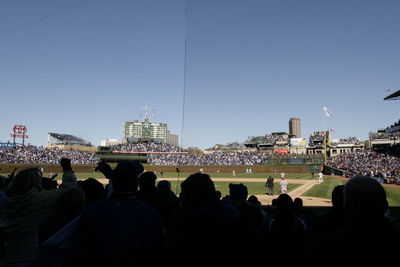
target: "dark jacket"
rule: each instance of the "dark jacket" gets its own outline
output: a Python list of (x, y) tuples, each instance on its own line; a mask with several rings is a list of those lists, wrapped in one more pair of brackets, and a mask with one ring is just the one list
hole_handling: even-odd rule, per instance
[(154, 209), (145, 204), (129, 193), (118, 193), (114, 192), (110, 197), (92, 204), (84, 211), (73, 234), (67, 250), (67, 255), (68, 265), (73, 266), (117, 266), (126, 265), (133, 266), (156, 265), (161, 261), (161, 258), (166, 248), (166, 243), (165, 230), (161, 218)]

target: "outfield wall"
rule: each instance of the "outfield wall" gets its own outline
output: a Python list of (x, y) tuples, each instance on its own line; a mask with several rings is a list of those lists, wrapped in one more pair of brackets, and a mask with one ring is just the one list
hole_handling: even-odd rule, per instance
[[(251, 169), (252, 173), (278, 173), (282, 172), (289, 173), (309, 173), (309, 165), (305, 164), (299, 165), (251, 165), (247, 166), (243, 165), (239, 166), (224, 166), (216, 165), (208, 166), (210, 165), (201, 166), (162, 166), (148, 165), (144, 164), (145, 171), (170, 172), (176, 172), (176, 168), (178, 167), (181, 172), (187, 172), (192, 173), (199, 172), (200, 168), (203, 168), (204, 172), (211, 173), (232, 173), (233, 169), (237, 173), (246, 173), (246, 169)], [(62, 171), (61, 167), (56, 164), (0, 164), (0, 173), (11, 173), (16, 166), (18, 170), (33, 167), (43, 168), (43, 171), (47, 173), (54, 172), (61, 173)], [(85, 173), (92, 172), (97, 165), (89, 164), (84, 165), (72, 165), (74, 171), (78, 173)], [(117, 164), (109, 164), (113, 167)]]

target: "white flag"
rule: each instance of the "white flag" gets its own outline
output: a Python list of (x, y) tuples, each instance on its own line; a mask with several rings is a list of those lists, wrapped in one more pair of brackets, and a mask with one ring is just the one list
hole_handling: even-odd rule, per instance
[(328, 117), (330, 116), (330, 112), (329, 114), (330, 110), (326, 107), (324, 105), (323, 109), (325, 116)]

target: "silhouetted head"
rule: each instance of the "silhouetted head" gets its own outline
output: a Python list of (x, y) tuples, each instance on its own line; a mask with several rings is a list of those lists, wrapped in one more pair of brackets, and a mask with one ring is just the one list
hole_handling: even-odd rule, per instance
[(355, 176), (348, 181), (344, 187), (344, 205), (346, 217), (351, 220), (358, 220), (360, 219), (366, 222), (370, 221), (379, 220), (383, 218), (386, 211), (387, 211), (388, 205), (386, 198), (386, 192), (380, 183), (370, 177), (364, 176)]
[(261, 205), (261, 203), (255, 195), (251, 195), (250, 197), (249, 195), (248, 201), (253, 204), (256, 205)]
[(293, 201), (291, 197), (287, 194), (280, 194), (277, 199), (277, 208), (281, 211), (285, 213), (292, 212), (293, 210)]
[(113, 190), (121, 192), (136, 192), (138, 184), (138, 176), (142, 173), (144, 169), (142, 165), (130, 160), (126, 160), (119, 163), (114, 169), (112, 174), (112, 178)]
[(156, 185), (156, 181), (157, 177), (155, 173), (153, 172), (142, 172), (144, 173), (140, 174), (139, 179), (138, 181), (140, 190), (147, 191), (151, 191), (155, 189)]
[(171, 190), (171, 185), (170, 181), (166, 180), (162, 180), (157, 183), (157, 188), (160, 190)]
[(188, 204), (196, 204), (206, 200), (215, 199), (215, 188), (214, 184), (209, 175), (200, 173), (196, 173), (191, 175), (187, 178), (181, 183), (181, 191), (180, 196), (183, 205)]
[(84, 192), (85, 193), (86, 205), (88, 205), (92, 203), (105, 197), (106, 195), (106, 191), (102, 183), (97, 180), (93, 178), (89, 178), (83, 181), (80, 181), (79, 186)]
[(297, 208), (303, 208), (303, 201), (302, 199), (297, 197), (297, 199), (296, 197), (293, 201), (293, 205)]
[(7, 197), (13, 197), (27, 193), (34, 188), (35, 188), (39, 191), (43, 190), (42, 189), (41, 185), (42, 177), (42, 173), (39, 169), (35, 168), (28, 168), (30, 169), (26, 169), (22, 170), (16, 174), (8, 188), (6, 192)]
[(248, 195), (248, 191), (246, 186), (241, 183), (239, 184), (235, 184), (231, 183), (230, 185), (229, 183), (229, 193), (231, 197), (232, 200), (246, 200)]
[(343, 193), (344, 189), (344, 185), (338, 185), (333, 189), (332, 194), (332, 204), (333, 208), (338, 209), (343, 209), (343, 203), (344, 199)]

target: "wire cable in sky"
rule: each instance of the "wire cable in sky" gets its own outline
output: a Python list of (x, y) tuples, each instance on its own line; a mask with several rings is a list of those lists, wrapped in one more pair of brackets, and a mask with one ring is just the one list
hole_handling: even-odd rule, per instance
[[(181, 134), (180, 147), (183, 148), (183, 144), (184, 126), (185, 112), (186, 92), (186, 82), (187, 56), (187, 0), (185, 2), (185, 34), (184, 55), (184, 60), (183, 81), (183, 88), (182, 105), (182, 109), (181, 130)], [(176, 194), (178, 194), (178, 188), (180, 183), (179, 178), (179, 170), (180, 166), (179, 164), (177, 169), (178, 173), (178, 177), (176, 187)]]
[(81, 5), (82, 4), (89, 1), (90, 0), (83, 0), (74, 4), (57, 10), (53, 12), (23, 24), (15, 27), (6, 31), (0, 33), (0, 37), (4, 37), (3, 36), (21, 29), (27, 27), (31, 25), (42, 21), (48, 18), (56, 15)]

